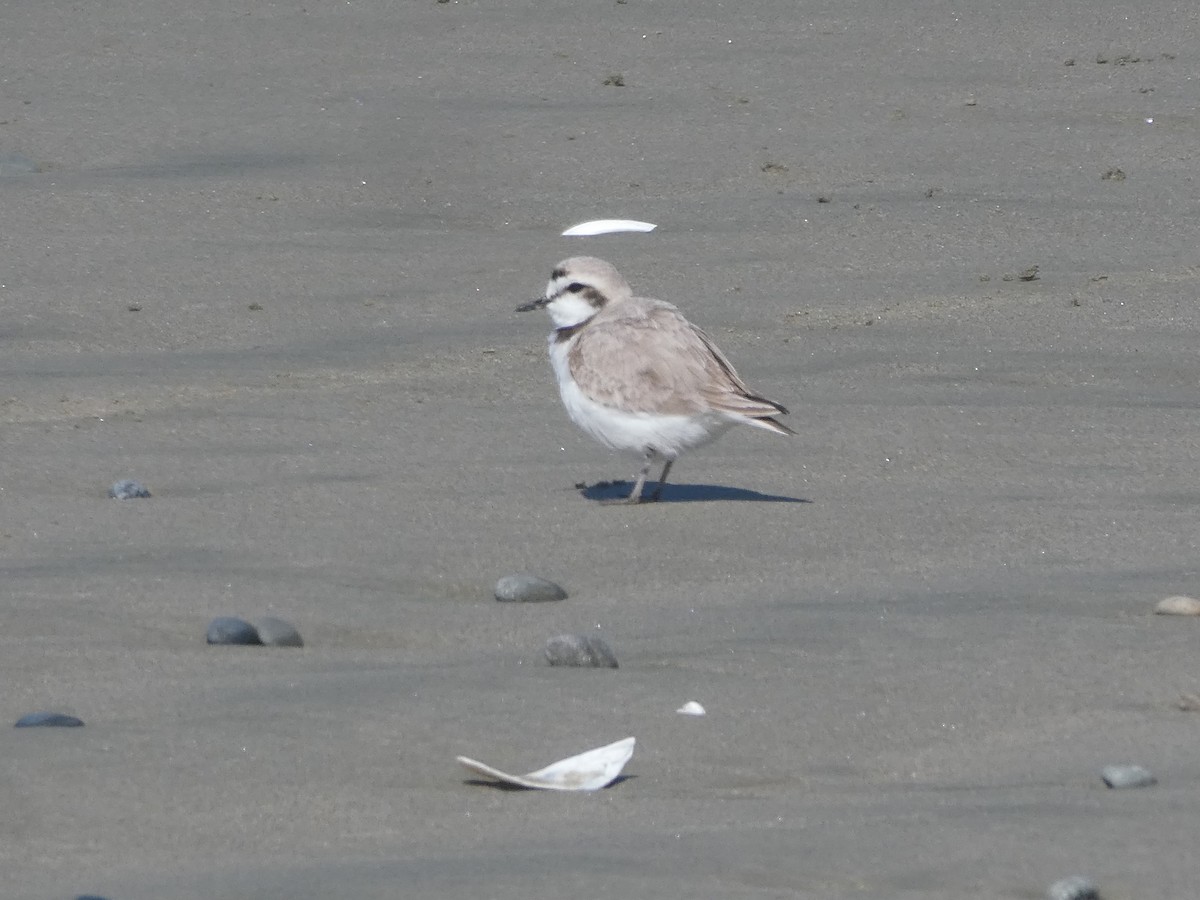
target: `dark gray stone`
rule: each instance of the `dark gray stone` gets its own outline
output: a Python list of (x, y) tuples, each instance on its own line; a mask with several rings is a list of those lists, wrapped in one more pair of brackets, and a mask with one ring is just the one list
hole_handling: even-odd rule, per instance
[(253, 625), (241, 619), (234, 617), (217, 617), (209, 624), (206, 637), (208, 643), (216, 645), (259, 645), (263, 643), (257, 630)]
[(151, 498), (151, 493), (147, 487), (138, 481), (131, 479), (125, 479), (114, 483), (108, 490), (109, 498), (124, 500), (130, 499)]
[(604, 641), (598, 637), (579, 635), (560, 635), (547, 641), (544, 651), (546, 659), (551, 666), (595, 667), (600, 668), (618, 668), (618, 662), (612, 651)]
[(499, 578), (494, 590), (496, 600), (504, 602), (551, 602), (565, 600), (569, 594), (561, 587), (550, 581), (528, 574), (516, 574)]
[(1101, 900), (1098, 889), (1093, 882), (1082, 876), (1071, 876), (1060, 880), (1051, 885), (1047, 892), (1048, 900)]
[(26, 727), (79, 727), (84, 725), (83, 721), (73, 716), (52, 712), (40, 711), (27, 714), (22, 717), (15, 723), (15, 727), (21, 728)]
[(1104, 767), (1101, 773), (1102, 779), (1109, 788), (1134, 788), (1150, 786), (1156, 784), (1156, 778), (1145, 768), (1135, 765), (1112, 765)]
[(269, 646), (292, 647), (300, 647), (305, 646), (303, 640), (296, 628), (286, 621), (272, 617), (261, 618), (256, 622), (257, 632), (262, 644)]

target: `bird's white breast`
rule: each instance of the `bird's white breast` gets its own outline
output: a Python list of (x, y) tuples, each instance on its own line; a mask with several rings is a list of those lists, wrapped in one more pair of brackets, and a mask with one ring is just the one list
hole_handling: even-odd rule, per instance
[(569, 355), (577, 336), (561, 342), (553, 332), (549, 339), (549, 350), (562, 401), (572, 421), (597, 441), (610, 448), (642, 455), (649, 449), (664, 459), (673, 460), (684, 451), (700, 446), (718, 437), (736, 423), (728, 417), (716, 412), (691, 415), (670, 415), (642, 412), (633, 412), (598, 403), (585, 394), (573, 377), (569, 362)]

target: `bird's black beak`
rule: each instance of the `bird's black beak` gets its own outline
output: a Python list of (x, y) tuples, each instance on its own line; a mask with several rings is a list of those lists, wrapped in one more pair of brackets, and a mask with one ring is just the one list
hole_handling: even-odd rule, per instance
[(541, 297), (517, 307), (515, 311), (522, 312), (531, 311), (545, 307), (549, 301), (546, 297)]

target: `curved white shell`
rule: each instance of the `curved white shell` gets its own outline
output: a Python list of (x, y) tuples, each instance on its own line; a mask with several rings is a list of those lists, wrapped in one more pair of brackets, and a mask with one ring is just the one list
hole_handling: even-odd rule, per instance
[(471, 771), (507, 783), (527, 788), (566, 791), (593, 791), (602, 789), (614, 781), (633, 754), (635, 738), (629, 737), (620, 741), (567, 758), (525, 775), (511, 775), (480, 762), (463, 756), (457, 757), (458, 762)]
[(561, 236), (591, 236), (611, 233), (628, 232), (650, 232), (656, 228), (656, 224), (634, 220), (612, 219), (603, 219), (580, 223), (564, 231)]
[(675, 711), (678, 713), (693, 716), (702, 716), (706, 715), (706, 711), (704, 707), (696, 701), (689, 701)]

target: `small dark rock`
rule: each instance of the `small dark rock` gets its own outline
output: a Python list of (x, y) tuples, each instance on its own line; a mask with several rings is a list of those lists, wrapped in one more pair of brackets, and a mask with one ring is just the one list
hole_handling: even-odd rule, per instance
[(1112, 765), (1104, 767), (1101, 776), (1105, 784), (1110, 788), (1134, 788), (1151, 786), (1157, 783), (1156, 779), (1146, 768), (1136, 765)]
[(494, 593), (496, 600), (504, 602), (551, 602), (565, 600), (569, 594), (561, 587), (550, 581), (528, 574), (517, 574), (503, 577), (495, 584)]
[(258, 636), (263, 644), (269, 646), (292, 647), (304, 647), (304, 642), (296, 628), (286, 621), (272, 617), (267, 617), (258, 620), (256, 624)]
[(206, 635), (207, 643), (217, 645), (261, 645), (263, 642), (254, 626), (244, 620), (234, 617), (217, 617), (209, 624)]
[(83, 721), (76, 717), (60, 713), (42, 711), (30, 713), (22, 717), (15, 723), (15, 727), (21, 728), (26, 727), (79, 727), (84, 725)]
[(110, 498), (123, 500), (145, 498), (151, 498), (151, 493), (148, 488), (137, 480), (127, 479), (115, 482), (107, 491)]
[(548, 640), (543, 651), (550, 666), (560, 666), (608, 668), (618, 668), (617, 659), (606, 643), (601, 638), (579, 635), (561, 635)]
[(1093, 882), (1082, 876), (1071, 876), (1060, 880), (1051, 885), (1047, 892), (1048, 900), (1101, 900), (1099, 891)]

